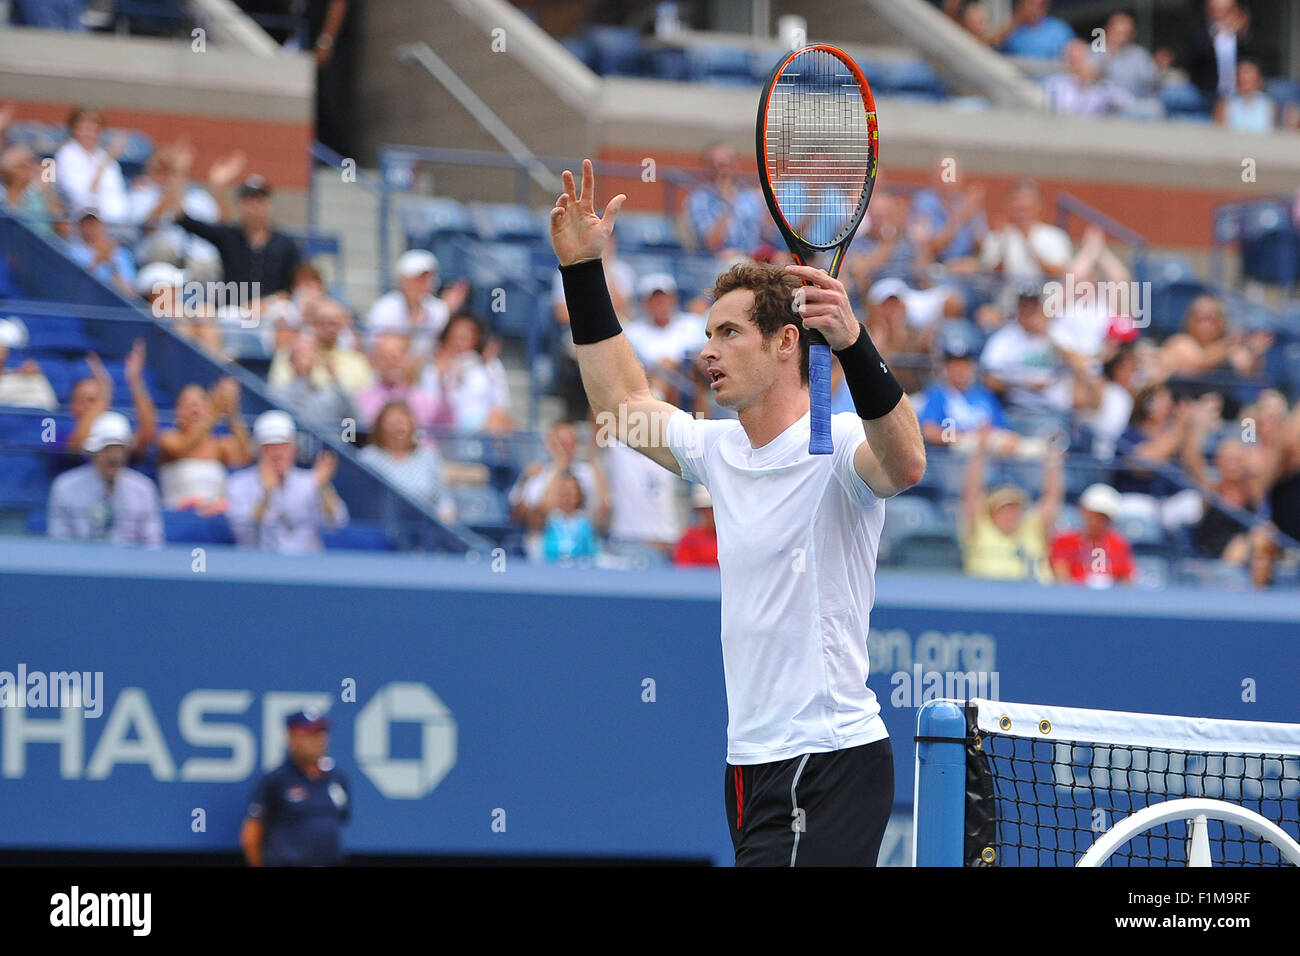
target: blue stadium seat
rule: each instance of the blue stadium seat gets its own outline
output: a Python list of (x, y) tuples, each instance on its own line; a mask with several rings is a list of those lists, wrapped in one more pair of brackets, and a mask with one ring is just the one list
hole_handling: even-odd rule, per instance
[(192, 511), (180, 511), (164, 510), (162, 515), (164, 538), (169, 543), (218, 544), (235, 544), (235, 538), (225, 515), (216, 515), (209, 517), (204, 517)]
[(24, 448), (36, 450), (48, 450), (49, 446), (43, 439), (47, 433), (43, 424), (48, 418), (53, 420), (53, 429), (55, 438), (70, 435), (74, 427), (74, 422), (71, 416), (39, 410), (12, 411), (0, 410), (0, 448)]
[(48, 517), (45, 507), (33, 507), (28, 511), (24, 524), (24, 529), (28, 535), (45, 536), (48, 532)]
[(912, 494), (904, 494), (888, 500), (885, 512), (885, 520), (880, 539), (880, 553), (882, 561), (892, 561), (895, 548), (900, 542), (913, 536), (944, 533), (945, 522), (936, 506), (927, 498)]
[(1137, 586), (1149, 589), (1163, 589), (1169, 583), (1171, 576), (1171, 568), (1170, 561), (1166, 558), (1158, 555), (1148, 554), (1134, 556), (1135, 572), (1135, 582)]
[(87, 332), (84, 322), (77, 318), (37, 315), (15, 316), (21, 320), (28, 330), (28, 339), (27, 348), (33, 350), (44, 350), (65, 351), (83, 353), (95, 349), (94, 342)]
[(1289, 341), (1278, 344), (1268, 352), (1266, 357), (1276, 370), (1275, 376), (1280, 385), (1294, 395), (1300, 395), (1300, 341)]
[(910, 59), (884, 65), (884, 89), (892, 95), (903, 95), (927, 99), (944, 99), (949, 94), (942, 80), (929, 63), (921, 59)]
[(687, 53), (687, 70), (690, 79), (697, 82), (750, 86), (755, 84), (753, 57), (747, 49), (730, 46), (692, 47)]
[(1300, 240), (1292, 223), (1290, 211), (1285, 204), (1278, 202), (1262, 202), (1246, 209), (1242, 226), (1241, 246), (1242, 270), (1245, 277), (1264, 283), (1286, 285), (1297, 279), (1297, 259)]
[(956, 571), (962, 569), (962, 556), (959, 542), (954, 534), (934, 533), (928, 533), (909, 536), (898, 543), (893, 552), (893, 562), (895, 566), (912, 570)]
[(651, 75), (658, 79), (677, 82), (684, 81), (689, 78), (690, 70), (688, 54), (685, 50), (675, 47), (659, 47), (648, 52), (648, 61)]
[(619, 258), (631, 269), (633, 274), (636, 279), (656, 273), (665, 273), (676, 276), (678, 258), (668, 254), (620, 254)]
[(1149, 321), (1151, 329), (1158, 335), (1164, 336), (1181, 330), (1187, 310), (1196, 297), (1212, 292), (1211, 288), (1198, 280), (1193, 280), (1158, 283), (1152, 283)]
[(1191, 82), (1164, 86), (1159, 97), (1168, 118), (1198, 121), (1208, 121), (1210, 117), (1210, 105), (1198, 89)]
[(652, 213), (637, 213), (627, 212), (619, 215), (618, 228), (620, 248), (624, 253), (667, 252), (676, 252), (682, 249), (673, 219), (669, 216)]
[(472, 257), (473, 243), (478, 237), (477, 227), (466, 207), (456, 200), (442, 197), (418, 199), (402, 204), (398, 210), (409, 248), (428, 248), (438, 256), (442, 278), (462, 278), (469, 275)]
[(26, 146), (39, 157), (51, 157), (67, 138), (67, 131), (63, 127), (36, 121), (14, 121), (6, 132), (6, 139), (13, 144)]
[(1190, 260), (1183, 256), (1172, 254), (1149, 254), (1135, 262), (1135, 279), (1140, 282), (1165, 283), (1194, 281), (1198, 278), (1196, 270)]
[(532, 242), (549, 238), (543, 223), (525, 205), (471, 202), (468, 207), (470, 215), (478, 228), (478, 234), (482, 239), (497, 242)]
[(676, 272), (674, 276), (678, 284), (683, 303), (699, 293), (711, 290), (715, 283), (717, 276), (722, 270), (722, 265), (716, 257), (706, 254), (685, 254), (675, 260)]
[(43, 354), (35, 357), (51, 386), (60, 404), (65, 405), (69, 402), (73, 387), (80, 376), (76, 372), (75, 367), (85, 368), (84, 362), (79, 359), (67, 359), (60, 356)]
[(638, 32), (632, 28), (612, 26), (597, 26), (588, 29), (587, 38), (592, 43), (595, 70), (602, 75), (643, 75), (646, 71), (647, 61)]
[(27, 507), (44, 503), (47, 499), (50, 480), (47, 455), (40, 451), (7, 450), (0, 452), (0, 507)]
[(461, 487), (452, 492), (456, 503), (458, 521), (464, 524), (475, 527), (483, 525), (503, 525), (509, 523), (508, 508), (501, 494), (487, 487)]
[(1146, 553), (1163, 552), (1168, 549), (1169, 542), (1163, 527), (1157, 522), (1138, 515), (1122, 515), (1117, 524), (1117, 529), (1129, 542), (1136, 553)]
[(353, 550), (392, 551), (394, 547), (386, 532), (379, 526), (361, 522), (352, 522), (343, 528), (336, 531), (322, 533), (322, 540), (328, 550)]
[(124, 177), (128, 182), (142, 173), (146, 162), (154, 150), (154, 143), (149, 136), (136, 130), (122, 129), (107, 129), (101, 137), (100, 145), (107, 148), (117, 136), (125, 136), (125, 148), (118, 160)]
[(569, 37), (561, 38), (560, 42), (563, 47), (590, 69), (597, 70), (597, 62), (594, 45), (587, 37)]
[(535, 317), (539, 300), (549, 302), (550, 286), (541, 291), (533, 277), (532, 256), (525, 245), (506, 243), (478, 243), (471, 267), (472, 298), (477, 313), (488, 319), (499, 334), (520, 338), (526, 333)]
[(1300, 81), (1287, 78), (1276, 78), (1265, 81), (1265, 92), (1281, 106), (1293, 105), (1300, 105)]

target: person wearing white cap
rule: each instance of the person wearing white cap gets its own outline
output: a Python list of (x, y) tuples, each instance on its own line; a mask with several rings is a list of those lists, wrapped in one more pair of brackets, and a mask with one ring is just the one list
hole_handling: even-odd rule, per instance
[(1056, 580), (1099, 588), (1108, 587), (1116, 583), (1127, 584), (1133, 581), (1136, 571), (1131, 548), (1127, 540), (1113, 526), (1120, 514), (1121, 498), (1115, 489), (1105, 484), (1095, 483), (1086, 488), (1078, 502), (1083, 524), (1081, 529), (1061, 532), (1051, 543), (1051, 563)]
[(220, 353), (223, 343), (219, 324), (208, 317), (205, 302), (199, 297), (186, 298), (185, 291), (187, 276), (182, 270), (167, 262), (150, 262), (136, 273), (135, 290), (144, 300), (154, 318), (172, 321), (176, 331), (185, 338), (195, 341), (212, 353)]
[(367, 316), (366, 331), (366, 346), (369, 351), (379, 334), (395, 332), (409, 337), (412, 357), (424, 361), (432, 355), (434, 344), (454, 311), (464, 304), (469, 287), (464, 281), (450, 284), (440, 297), (435, 294), (439, 276), (439, 262), (432, 252), (422, 249), (411, 249), (399, 256), (393, 272), (397, 288), (381, 296), (373, 303)]
[(49, 537), (64, 540), (99, 540), (121, 545), (160, 547), (163, 542), (162, 518), (157, 489), (148, 477), (127, 467), (128, 454), (133, 442), (130, 422), (122, 413), (107, 411), (96, 417), (82, 446), (92, 461), (60, 475), (52, 484), (47, 505), (47, 523)]
[(30, 358), (26, 359), (13, 371), (6, 371), (6, 365), (10, 350), (24, 347), (28, 341), (27, 328), (18, 319), (0, 319), (0, 406), (36, 408), (51, 410), (57, 409), (58, 401), (52, 387), (38, 364)]
[(337, 465), (337, 454), (327, 449), (321, 451), (312, 469), (295, 468), (296, 430), (292, 417), (284, 411), (272, 410), (261, 414), (254, 422), (253, 438), (257, 448), (257, 464), (231, 475), (227, 488), (229, 520), (238, 544), (242, 547), (287, 554), (313, 553), (322, 550), (321, 529), (336, 530), (348, 523), (348, 509), (331, 484)]
[(711, 497), (704, 484), (694, 484), (691, 489), (690, 504), (697, 521), (681, 537), (674, 550), (672, 559), (675, 564), (691, 566), (718, 566), (718, 539)]
[(625, 333), (635, 353), (645, 367), (652, 384), (669, 402), (676, 401), (677, 389), (672, 383), (681, 376), (681, 366), (688, 356), (694, 355), (705, 343), (705, 323), (702, 317), (679, 312), (678, 286), (672, 276), (666, 273), (653, 273), (641, 277), (637, 283), (637, 292), (646, 319), (628, 324)]

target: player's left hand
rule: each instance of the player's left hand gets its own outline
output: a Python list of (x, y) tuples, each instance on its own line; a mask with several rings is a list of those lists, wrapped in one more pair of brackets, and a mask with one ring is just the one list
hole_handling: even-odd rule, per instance
[(802, 287), (796, 294), (795, 311), (803, 318), (803, 327), (820, 331), (832, 350), (841, 350), (853, 344), (861, 332), (861, 326), (854, 314), (844, 284), (825, 271), (807, 266), (792, 264), (785, 266), (785, 271), (811, 283)]

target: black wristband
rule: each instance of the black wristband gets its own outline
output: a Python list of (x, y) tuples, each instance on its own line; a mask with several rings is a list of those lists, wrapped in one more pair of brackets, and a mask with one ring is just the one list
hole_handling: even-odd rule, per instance
[(618, 335), (623, 332), (609, 294), (601, 258), (559, 267), (569, 313), (571, 334), (575, 345), (593, 344)]
[(864, 420), (875, 420), (891, 412), (903, 398), (904, 390), (893, 374), (887, 367), (864, 327), (860, 327), (860, 334), (854, 343), (843, 350), (834, 352), (840, 363), (858, 415)]

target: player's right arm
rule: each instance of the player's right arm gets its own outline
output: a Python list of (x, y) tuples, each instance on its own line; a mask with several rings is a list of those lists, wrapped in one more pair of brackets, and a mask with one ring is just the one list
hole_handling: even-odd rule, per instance
[[(594, 213), (595, 176), (590, 160), (584, 160), (582, 188), (580, 194), (571, 171), (563, 172), (564, 189), (550, 215), (552, 241), (564, 278), (570, 326), (576, 344), (575, 353), (588, 399), (596, 415), (597, 425), (615, 433), (618, 439), (678, 475), (681, 467), (666, 441), (668, 419), (678, 409), (652, 396), (643, 368), (622, 331), (603, 338), (603, 330), (617, 329), (600, 262), (625, 196), (621, 193), (609, 201), (603, 219)], [(598, 340), (583, 342), (584, 337)]]

